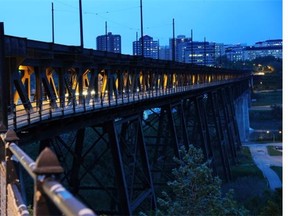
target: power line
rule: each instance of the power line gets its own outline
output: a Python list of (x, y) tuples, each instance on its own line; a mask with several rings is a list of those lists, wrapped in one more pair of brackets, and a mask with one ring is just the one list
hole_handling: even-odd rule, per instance
[[(133, 9), (137, 9), (140, 7), (138, 6), (133, 6), (135, 7), (131, 7), (121, 8), (116, 10), (101, 12), (95, 12), (87, 11), (83, 11), (84, 14), (91, 14), (95, 15), (104, 14), (115, 13), (123, 11), (125, 11)], [(60, 11), (70, 12), (72, 13), (76, 11), (78, 11), (78, 7), (74, 6), (75, 5), (68, 4), (58, 0), (54, 0), (68, 7), (75, 9), (75, 11), (71, 10), (70, 11), (68, 10), (57, 10)]]
[[(128, 7), (120, 8), (116, 10), (105, 11), (99, 12), (94, 12), (87, 10), (83, 10), (83, 14), (86, 15), (94, 15), (104, 20), (102, 21), (110, 21), (108, 22), (133, 31), (139, 31), (140, 29), (140, 27), (131, 26), (126, 24), (127, 23), (121, 23), (112, 19), (108, 16), (104, 16), (107, 15), (114, 14), (118, 12), (129, 11), (131, 11), (135, 9), (139, 9), (141, 7), (139, 6), (135, 6), (131, 7)], [(56, 7), (54, 8), (54, 12), (59, 12), (74, 13), (76, 14), (79, 9), (79, 7), (73, 5), (59, 0), (53, 0), (55, 1), (58, 3), (59, 3), (66, 7), (68, 9), (60, 9)], [(170, 23), (160, 23), (155, 25), (149, 26), (147, 26), (143, 29), (149, 30), (147, 29), (164, 28), (171, 25)]]

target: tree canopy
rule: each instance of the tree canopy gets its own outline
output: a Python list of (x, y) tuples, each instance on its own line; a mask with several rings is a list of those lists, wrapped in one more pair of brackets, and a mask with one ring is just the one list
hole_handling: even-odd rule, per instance
[(156, 212), (156, 215), (195, 215), (199, 216), (216, 215), (248, 215), (248, 211), (242, 207), (239, 207), (237, 203), (233, 198), (233, 191), (229, 191), (224, 197), (221, 192), (221, 181), (219, 177), (213, 176), (211, 167), (209, 169), (209, 161), (204, 162), (204, 157), (202, 151), (191, 144), (187, 152), (183, 146), (180, 150), (181, 159), (174, 159), (178, 166), (172, 172), (175, 179), (168, 182), (168, 186), (171, 190), (171, 192), (163, 192), (163, 197), (158, 199), (159, 204), (159, 208)]

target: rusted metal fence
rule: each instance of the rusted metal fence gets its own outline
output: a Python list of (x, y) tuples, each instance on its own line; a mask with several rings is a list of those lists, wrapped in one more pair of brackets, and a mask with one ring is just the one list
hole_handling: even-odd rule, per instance
[(63, 172), (63, 170), (56, 156), (49, 148), (45, 148), (38, 157), (35, 163), (16, 143), (20, 140), (12, 129), (7, 131), (0, 126), (0, 163), (0, 169), (0, 216), (11, 215), (19, 215), (23, 216), (30, 215), (27, 207), (22, 198), (22, 195), (19, 190), (21, 182), (19, 182), (15, 164), (16, 161), (24, 168), (34, 181), (33, 215), (72, 215), (91, 216), (96, 215), (92, 210), (88, 208), (76, 198), (57, 181), (57, 177)]

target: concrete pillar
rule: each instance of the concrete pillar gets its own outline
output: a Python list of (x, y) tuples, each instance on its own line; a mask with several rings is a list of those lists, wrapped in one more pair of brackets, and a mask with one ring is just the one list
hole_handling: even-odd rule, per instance
[(249, 91), (246, 91), (236, 100), (234, 104), (235, 108), (235, 113), (237, 121), (239, 132), (241, 142), (246, 141), (248, 141), (250, 125), (249, 114), (249, 102), (250, 96)]

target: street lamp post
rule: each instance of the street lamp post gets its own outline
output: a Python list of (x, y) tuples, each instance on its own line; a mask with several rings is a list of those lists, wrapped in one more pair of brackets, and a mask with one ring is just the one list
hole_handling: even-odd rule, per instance
[(142, 4), (142, 0), (140, 0), (140, 12), (141, 26), (141, 47), (142, 45), (141, 49), (141, 53), (142, 51), (141, 56), (144, 57), (144, 45), (143, 30), (143, 13)]
[(80, 45), (82, 49), (84, 47), (83, 36), (83, 27), (82, 12), (82, 0), (79, 0), (79, 9), (80, 23)]
[(54, 5), (52, 1), (52, 43), (54, 43)]

